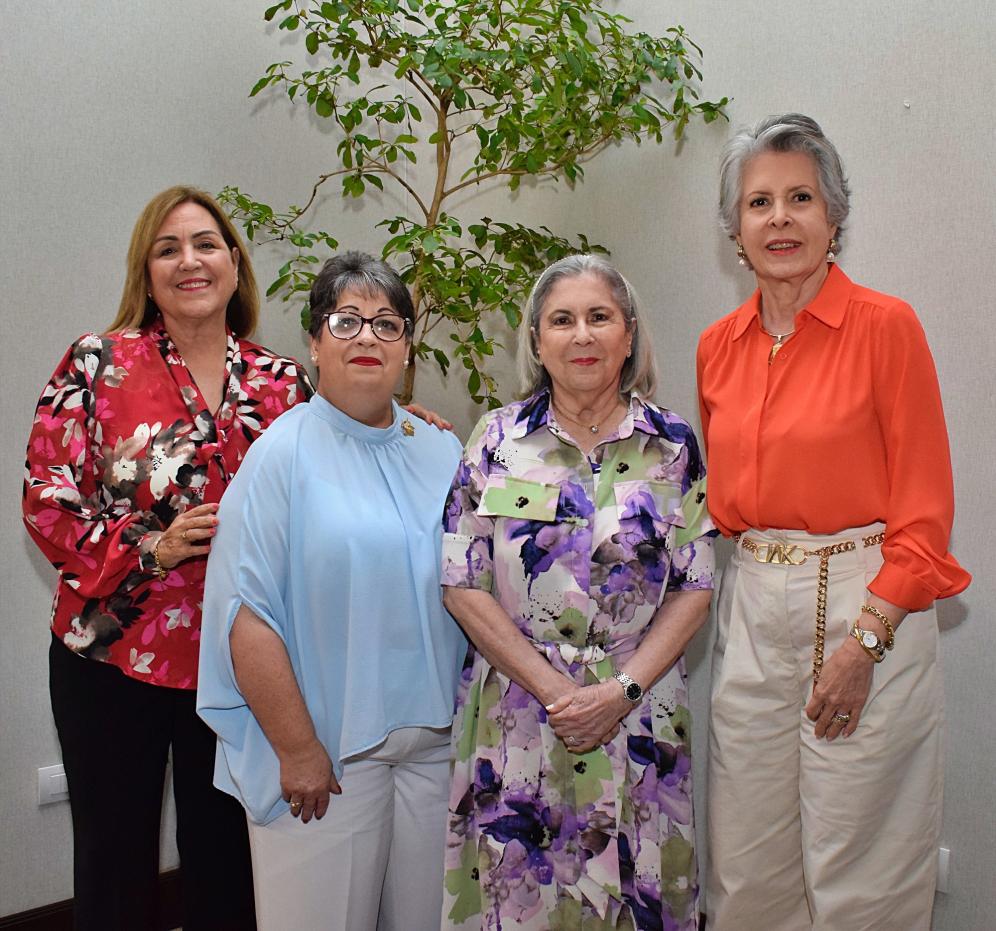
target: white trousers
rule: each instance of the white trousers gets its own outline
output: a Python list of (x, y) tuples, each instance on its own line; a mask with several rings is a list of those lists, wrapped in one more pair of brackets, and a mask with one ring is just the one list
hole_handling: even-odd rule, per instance
[[(811, 695), (818, 559), (810, 556), (802, 566), (761, 563), (739, 545), (722, 578), (718, 607), (717, 640), (713, 660), (707, 808), (709, 848), (706, 907), (710, 931), (914, 931), (930, 928), (942, 799), (942, 692), (937, 660), (938, 632), (934, 610), (910, 615), (896, 633), (895, 648), (874, 668), (872, 687), (856, 731), (849, 739), (817, 740), (803, 709)], [(749, 539), (816, 549), (847, 538), (857, 540), (857, 550), (830, 558), (826, 634), (826, 658), (843, 643), (881, 563), (880, 547), (863, 548), (861, 538), (883, 528), (876, 525), (824, 538), (794, 531), (748, 531)]]
[(325, 817), (305, 824), (288, 813), (266, 825), (249, 824), (258, 930), (269, 931), (428, 931), (440, 926), (449, 772), (449, 729), (403, 728), (392, 732), (378, 747), (344, 762), (341, 796), (333, 796)]

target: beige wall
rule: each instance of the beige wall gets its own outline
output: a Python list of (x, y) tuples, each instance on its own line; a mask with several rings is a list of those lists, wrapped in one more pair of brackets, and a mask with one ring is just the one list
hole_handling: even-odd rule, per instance
[[(3, 97), (2, 150), (3, 286), (0, 290), (3, 449), (0, 453), (0, 574), (3, 641), (0, 662), (0, 916), (70, 896), (72, 890), (68, 806), (35, 807), (35, 769), (59, 760), (46, 689), (46, 627), (53, 575), (21, 530), (18, 506), (24, 443), (37, 393), (69, 341), (85, 330), (107, 326), (118, 299), (127, 239), (137, 211), (156, 190), (184, 180), (215, 190), (232, 181), (276, 206), (303, 200), (333, 143), (304, 111), (275, 98), (249, 101), (246, 92), (266, 63), (298, 52), (262, 24), (257, 4), (243, 0), (18, 4), (0, 0)], [(992, 604), (992, 463), (996, 457), (990, 279), (994, 243), (993, 123), (993, 16), (983, 0), (938, 5), (920, 0), (822, 4), (627, 1), (619, 6), (648, 32), (679, 21), (705, 49), (706, 93), (735, 95), (729, 114), (737, 124), (777, 110), (800, 109), (819, 118), (844, 155), (854, 190), (851, 230), (841, 264), (861, 283), (905, 296), (918, 310), (936, 355), (952, 438), (959, 509), (952, 548), (977, 577), (967, 594), (940, 605), (949, 726), (943, 843), (952, 850), (951, 892), (935, 905), (936, 931), (985, 931), (996, 913), (994, 701)], [(636, 284), (654, 320), (663, 378), (660, 400), (690, 417), (694, 415), (693, 350), (699, 330), (745, 297), (751, 285), (714, 223), (716, 159), (729, 126), (695, 127), (684, 146), (619, 148), (592, 165), (582, 189), (477, 197), (493, 216), (545, 222), (559, 231), (585, 230), (612, 248), (617, 262)], [(331, 196), (325, 203), (325, 224), (351, 246), (378, 248), (364, 212)], [(457, 384), (423, 376), (418, 394), (453, 417), (465, 433), (475, 416)], [(260, 336), (276, 349), (300, 355), (303, 344), (292, 312), (271, 303)], [(692, 647), (698, 765), (702, 761), (708, 675), (705, 636)], [(261, 282), (273, 277), (275, 255), (256, 249)]]

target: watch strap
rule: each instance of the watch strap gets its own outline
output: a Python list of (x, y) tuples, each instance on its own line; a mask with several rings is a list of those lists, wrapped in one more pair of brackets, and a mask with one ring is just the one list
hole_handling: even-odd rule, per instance
[(634, 704), (638, 703), (642, 700), (644, 692), (641, 686), (630, 676), (623, 672), (616, 672), (612, 677), (622, 685), (624, 694), (627, 700)]

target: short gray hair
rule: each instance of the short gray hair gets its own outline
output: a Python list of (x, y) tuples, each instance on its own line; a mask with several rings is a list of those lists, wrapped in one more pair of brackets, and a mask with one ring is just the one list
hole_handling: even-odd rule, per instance
[(740, 207), (743, 173), (750, 159), (767, 152), (802, 152), (808, 154), (816, 164), (821, 194), (826, 202), (828, 221), (837, 228), (835, 237), (840, 244), (849, 212), (850, 190), (838, 151), (815, 120), (798, 112), (765, 117), (752, 127), (739, 130), (726, 145), (721, 162), (719, 211), (722, 228), (731, 239), (740, 233)]
[(414, 327), (415, 311), (409, 291), (397, 272), (385, 263), (368, 254), (357, 251), (350, 251), (333, 256), (327, 260), (312, 284), (310, 295), (310, 318), (309, 331), (311, 336), (317, 338), (321, 330), (324, 316), (336, 307), (342, 292), (351, 289), (370, 295), (382, 293), (393, 310), (407, 321), (407, 332), (410, 340)]
[(613, 298), (623, 312), (627, 326), (632, 332), (631, 355), (624, 361), (620, 378), (620, 392), (624, 394), (636, 393), (643, 398), (650, 399), (656, 390), (657, 374), (650, 332), (640, 315), (636, 293), (626, 279), (604, 258), (589, 254), (577, 254), (560, 259), (547, 267), (536, 282), (524, 307), (518, 338), (518, 366), (520, 386), (525, 397), (551, 385), (550, 377), (538, 356), (536, 334), (538, 333), (541, 314), (553, 288), (559, 280), (584, 274), (594, 274), (609, 287)]

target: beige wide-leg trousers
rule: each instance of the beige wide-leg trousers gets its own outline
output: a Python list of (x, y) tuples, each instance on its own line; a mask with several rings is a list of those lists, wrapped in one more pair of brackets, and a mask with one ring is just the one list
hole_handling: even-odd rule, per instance
[[(874, 668), (872, 687), (856, 731), (849, 739), (817, 740), (803, 709), (811, 695), (818, 557), (797, 566), (760, 562), (739, 544), (723, 575), (719, 597), (717, 639), (713, 660), (707, 806), (709, 843), (706, 908), (710, 931), (912, 931), (930, 928), (942, 799), (941, 731), (944, 707), (937, 661), (938, 633), (934, 610), (909, 615), (897, 633), (895, 648)], [(880, 546), (864, 547), (861, 539), (884, 528), (874, 525), (831, 536), (815, 536), (795, 531), (749, 531), (745, 536), (757, 542), (816, 549), (847, 539), (856, 540), (856, 549), (830, 558), (826, 634), (827, 659), (844, 641), (881, 563)]]
[(449, 730), (414, 727), (395, 730), (377, 747), (345, 762), (340, 796), (333, 796), (326, 816), (305, 824), (288, 813), (266, 825), (249, 824), (258, 929), (264, 931), (416, 931), (438, 928), (442, 906), (443, 868), (449, 777)]

